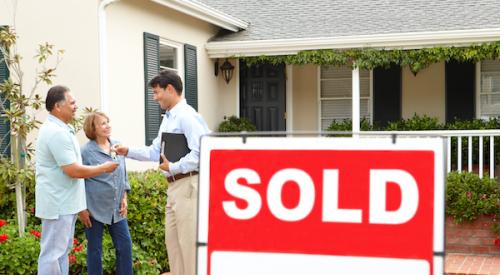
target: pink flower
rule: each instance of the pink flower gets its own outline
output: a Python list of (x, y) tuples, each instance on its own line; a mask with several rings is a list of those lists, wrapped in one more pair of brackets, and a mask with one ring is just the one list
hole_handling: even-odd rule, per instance
[(73, 245), (78, 245), (78, 243), (79, 243), (77, 239), (73, 239)]
[(5, 225), (7, 225), (7, 221), (6, 221), (2, 219), (0, 219), (0, 227), (1, 227)]
[(6, 242), (8, 239), (9, 238), (7, 234), (0, 234), (0, 243)]

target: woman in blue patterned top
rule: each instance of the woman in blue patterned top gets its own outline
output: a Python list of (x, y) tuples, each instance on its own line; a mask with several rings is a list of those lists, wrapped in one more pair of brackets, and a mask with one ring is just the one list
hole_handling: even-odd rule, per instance
[(103, 274), (102, 265), (102, 243), (103, 229), (107, 227), (112, 239), (116, 253), (116, 274), (133, 274), (132, 263), (132, 243), (126, 217), (127, 213), (127, 193), (130, 189), (125, 164), (125, 157), (117, 156), (111, 149), (117, 142), (110, 139), (111, 129), (108, 118), (104, 113), (94, 112), (87, 116), (84, 123), (84, 131), (89, 140), (81, 150), (83, 163), (87, 165), (98, 165), (110, 160), (120, 162), (118, 167), (113, 173), (105, 173), (99, 176), (86, 179), (85, 184), (87, 209), (79, 215), (86, 228), (85, 232), (88, 241), (87, 256), (88, 275)]

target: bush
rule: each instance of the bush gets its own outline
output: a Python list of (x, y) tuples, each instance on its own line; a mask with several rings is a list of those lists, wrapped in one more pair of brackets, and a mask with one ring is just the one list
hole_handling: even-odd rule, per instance
[[(129, 172), (129, 180), (132, 190), (128, 197), (128, 214), (129, 226), (132, 237), (134, 270), (136, 274), (157, 274), (168, 269), (168, 262), (164, 239), (164, 224), (167, 183), (163, 175), (156, 171)], [(0, 228), (0, 234), (8, 234), (8, 242), (0, 243), (0, 274), (36, 274), (37, 260), (39, 252), (39, 241), (30, 234), (30, 230), (40, 230), (40, 219), (34, 217), (34, 181), (27, 184), (26, 190), (28, 222), (28, 229), (24, 238), (19, 238), (15, 224), (15, 194), (13, 190), (9, 189), (0, 176), (0, 190), (6, 190), (6, 193), (1, 192), (0, 217), (12, 221)], [(74, 260), (70, 267), (71, 274), (86, 274), (86, 240), (83, 226), (78, 220), (75, 231), (75, 237), (79, 242), (79, 248), (71, 253)], [(109, 234), (105, 232), (103, 242), (103, 267), (105, 274), (114, 274), (115, 262), (115, 252)], [(0, 171), (7, 171), (0, 162)]]
[(446, 189), (446, 214), (452, 216), (456, 222), (460, 223), (466, 221), (472, 221), (482, 215), (496, 215), (500, 214), (500, 184), (494, 179), (485, 178), (481, 179), (478, 175), (472, 173), (462, 172), (452, 172), (448, 174)]
[(423, 116), (419, 116), (416, 114), (411, 118), (407, 119), (403, 119), (393, 122), (389, 122), (385, 130), (392, 131), (406, 131), (429, 130), (440, 130), (445, 128), (445, 126), (439, 123), (438, 119), (429, 117), (425, 115)]
[[(19, 237), (17, 225), (13, 222), (9, 220), (5, 225), (0, 227), (0, 274), (36, 274), (37, 266), (37, 261), (40, 249), (39, 241), (39, 237), (35, 236), (34, 234), (26, 233), (24, 237)], [(40, 228), (38, 226), (33, 228), (27, 228), (27, 231), (39, 232)], [(4, 220), (0, 220), (0, 224), (3, 224)]]
[(239, 118), (235, 116), (232, 116), (227, 119), (226, 119), (221, 123), (220, 124), (218, 128), (218, 132), (235, 132), (248, 131), (248, 132), (252, 131), (256, 131), (256, 127), (248, 119), (244, 118)]
[(131, 192), (128, 198), (128, 217), (130, 230), (132, 237), (132, 242), (137, 245), (140, 249), (146, 252), (150, 260), (155, 259), (163, 271), (166, 271), (168, 267), (168, 261), (165, 243), (165, 210), (167, 195), (167, 187), (168, 183), (163, 175), (157, 171), (150, 170), (142, 173), (134, 172), (129, 172), (129, 180), (131, 187)]

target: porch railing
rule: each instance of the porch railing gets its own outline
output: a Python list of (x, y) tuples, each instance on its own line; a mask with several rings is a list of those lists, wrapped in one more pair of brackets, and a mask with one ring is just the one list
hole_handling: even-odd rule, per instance
[[(477, 172), (482, 179), (486, 171), (491, 179), (495, 177), (495, 140), (499, 141), (500, 137), (500, 130), (433, 130), (429, 131), (362, 131), (363, 135), (395, 134), (399, 136), (441, 136), (446, 138), (447, 161), (446, 161), (447, 173), (453, 170), (460, 171), (466, 170), (470, 172), (474, 172), (473, 165), (477, 165)], [(476, 150), (474, 150), (473, 143), (477, 140), (477, 156), (472, 153)], [(485, 156), (489, 156), (488, 166), (485, 166)], [(466, 159), (463, 159), (463, 154), (466, 150)], [(476, 156), (477, 158), (477, 163), (473, 163)], [(465, 170), (464, 167), (465, 162), (467, 166)]]

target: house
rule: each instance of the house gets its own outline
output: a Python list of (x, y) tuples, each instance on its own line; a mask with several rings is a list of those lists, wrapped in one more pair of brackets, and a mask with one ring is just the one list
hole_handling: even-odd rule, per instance
[[(27, 82), (36, 73), (31, 59), (36, 44), (47, 41), (66, 51), (64, 59), (58, 69), (56, 82), (69, 86), (76, 96), (79, 106), (90, 106), (104, 111), (110, 116), (115, 137), (130, 145), (148, 145), (156, 135), (161, 116), (158, 106), (152, 99), (147, 83), (160, 69), (176, 70), (184, 80), (186, 100), (201, 113), (213, 130), (227, 116), (236, 115), (250, 118), (261, 131), (315, 131), (326, 129), (333, 119), (353, 118), (355, 128), (362, 117), (381, 124), (391, 120), (410, 117), (417, 114), (436, 117), (442, 122), (459, 118), (464, 119), (500, 116), (500, 53), (483, 57), (477, 62), (460, 62), (453, 60), (437, 60), (415, 74), (406, 66), (396, 65), (357, 70), (348, 65), (342, 66), (318, 65), (313, 62), (282, 64), (244, 65), (250, 56), (292, 56), (306, 50), (389, 49), (411, 50), (438, 47), (465, 47), (500, 41), (500, 22), (498, 0), (465, 1), (455, 0), (382, 1), (378, 0), (360, 1), (316, 0), (307, 1), (185, 0), (105, 0), (99, 1), (57, 0), (28, 2), (3, 0), (0, 12), (0, 25), (14, 25), (12, 13), (16, 10), (15, 26), (19, 37), (19, 50), (23, 55)], [(226, 83), (219, 68), (228, 61), (234, 68), (233, 77)], [(145, 168), (143, 164), (131, 163), (131, 169)]]

